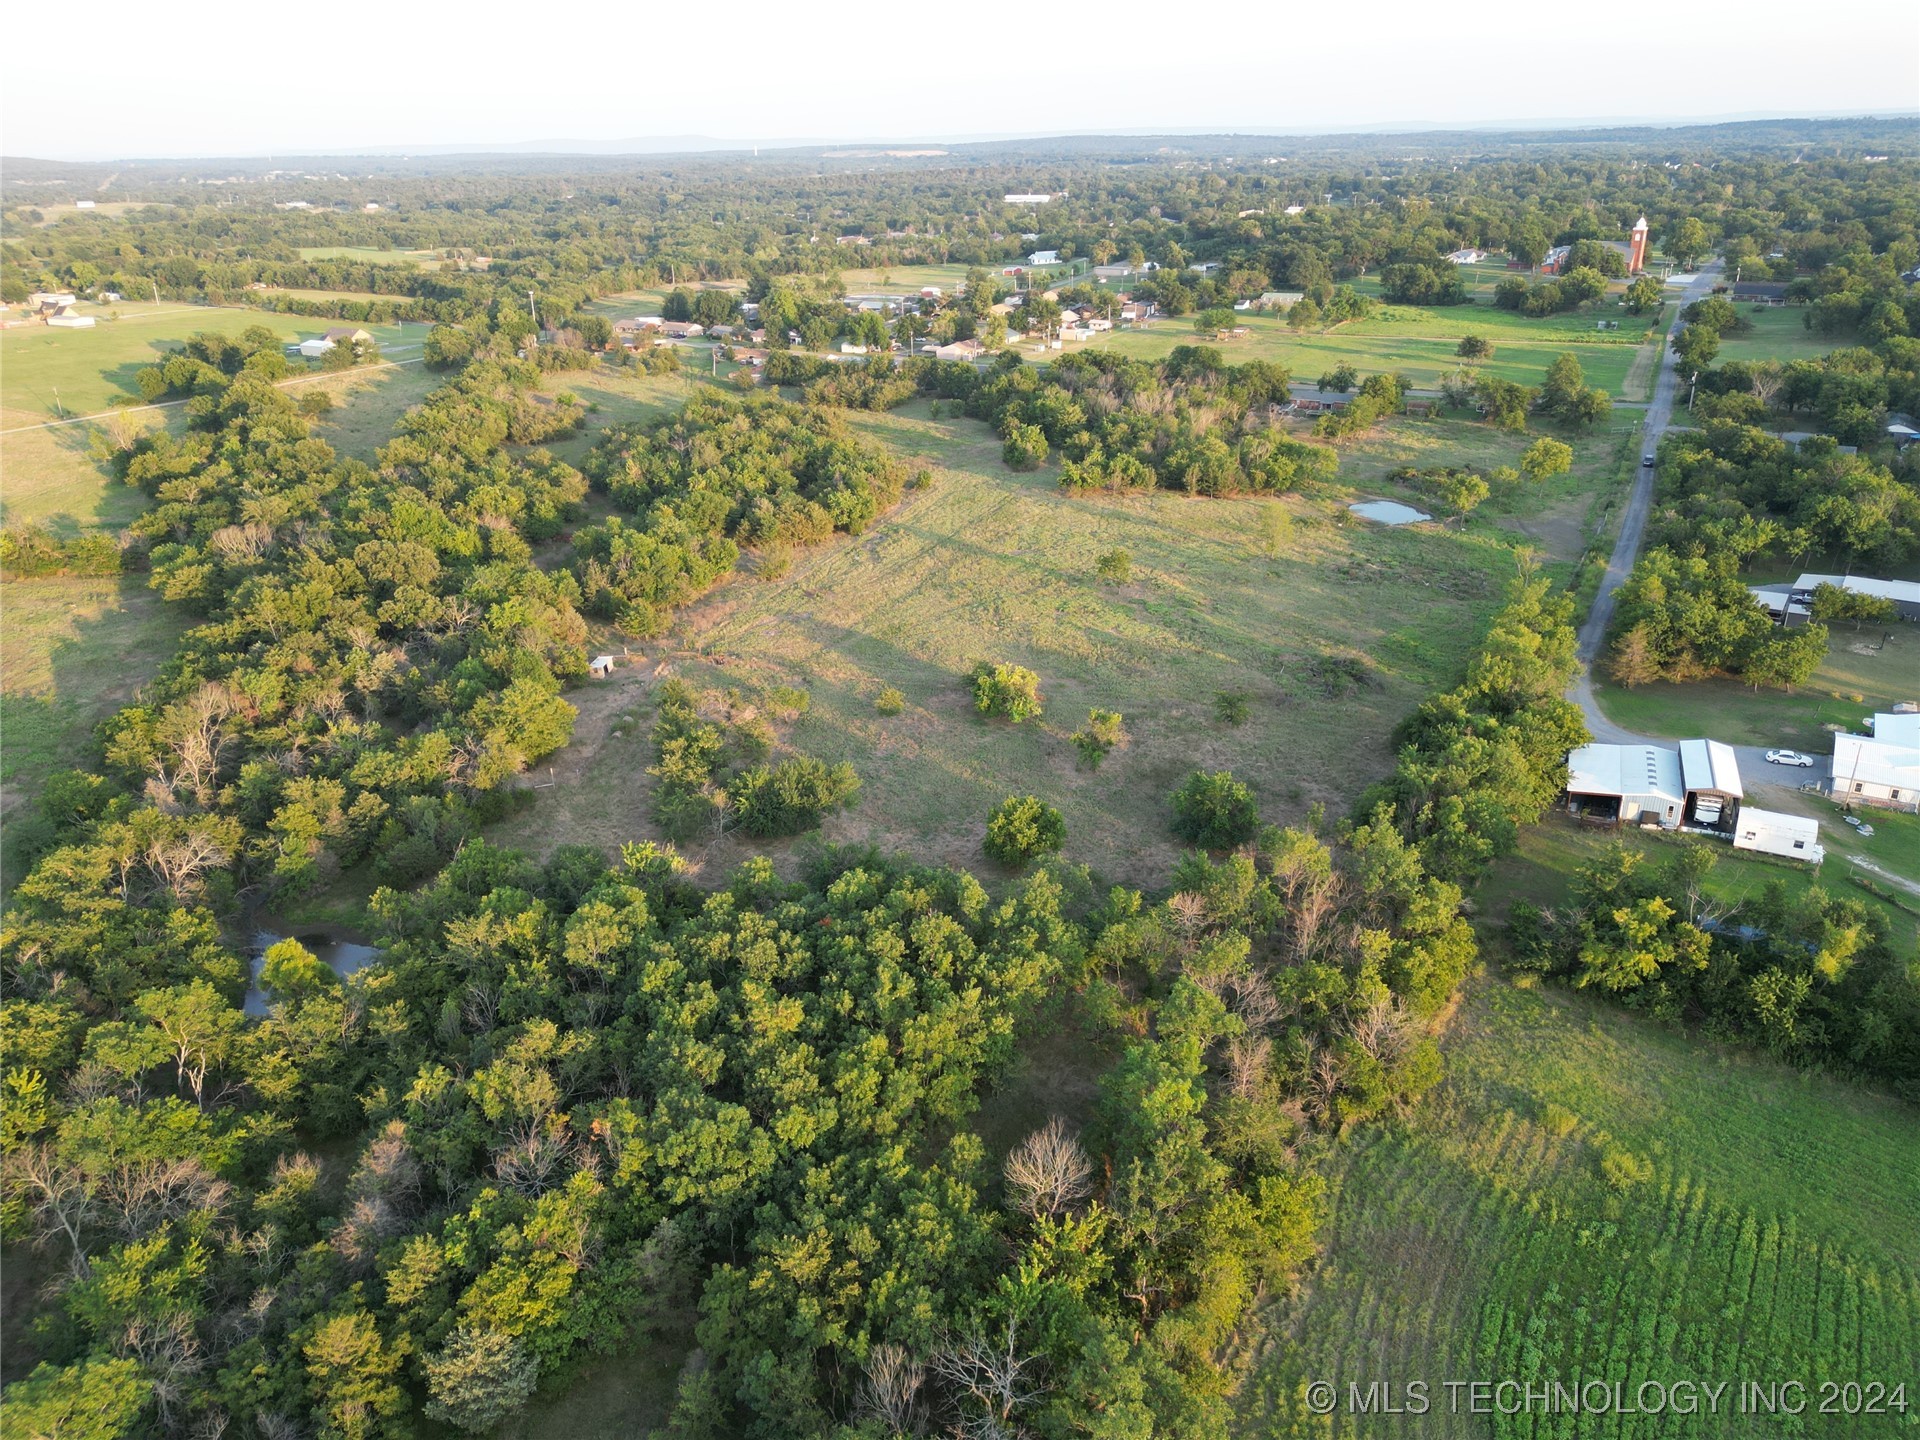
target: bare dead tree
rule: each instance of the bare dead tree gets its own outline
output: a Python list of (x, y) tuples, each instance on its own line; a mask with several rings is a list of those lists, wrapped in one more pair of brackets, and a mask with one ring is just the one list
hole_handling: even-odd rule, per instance
[(1070, 1134), (1063, 1119), (1056, 1115), (1008, 1154), (1003, 1171), (1015, 1206), (1035, 1218), (1069, 1212), (1091, 1192), (1093, 1167), (1076, 1137)]
[(40, 1226), (43, 1240), (59, 1234), (67, 1239), (72, 1257), (78, 1262), (84, 1252), (84, 1239), (98, 1207), (96, 1197), (81, 1169), (60, 1157), (51, 1145), (43, 1142), (23, 1147), (6, 1158), (5, 1172), (10, 1188), (24, 1196)]
[(1272, 1043), (1269, 1037), (1259, 1034), (1244, 1034), (1234, 1037), (1228, 1042), (1227, 1059), (1228, 1087), (1233, 1096), (1242, 1099), (1253, 1099), (1260, 1093), (1270, 1062)]
[(1415, 1037), (1415, 1023), (1409, 1013), (1395, 1000), (1389, 998), (1376, 1001), (1352, 1023), (1351, 1032), (1357, 1043), (1372, 1057), (1389, 1068), (1398, 1063), (1411, 1048)]
[(923, 1429), (925, 1416), (920, 1394), (925, 1378), (925, 1367), (913, 1359), (903, 1347), (889, 1343), (874, 1346), (867, 1360), (864, 1377), (859, 1388), (858, 1405), (863, 1412), (878, 1419), (896, 1435), (918, 1435)]
[(935, 1352), (929, 1363), (930, 1370), (955, 1393), (954, 1432), (971, 1440), (1009, 1440), (1024, 1433), (1016, 1417), (1046, 1391), (1034, 1375), (1040, 1356), (1019, 1354), (1016, 1319), (1008, 1318), (1003, 1338), (977, 1333), (951, 1342)]

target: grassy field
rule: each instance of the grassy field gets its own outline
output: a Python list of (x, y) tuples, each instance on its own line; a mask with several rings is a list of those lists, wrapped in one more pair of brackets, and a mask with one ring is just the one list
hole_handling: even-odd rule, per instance
[[(134, 378), (137, 371), (178, 348), (189, 335), (206, 330), (234, 336), (253, 325), (263, 325), (289, 341), (323, 333), (327, 321), (242, 308), (124, 303), (92, 311), (100, 320), (93, 329), (69, 330), (30, 326), (0, 331), (0, 419), (8, 429), (66, 415), (95, 413), (138, 396)], [(384, 348), (419, 345), (425, 330), (417, 325), (410, 327), (366, 326)]]
[(1831, 727), (1860, 731), (1863, 717), (1901, 701), (1920, 700), (1920, 636), (1905, 624), (1854, 630), (1849, 623), (1832, 627), (1827, 658), (1809, 683), (1790, 692), (1766, 687), (1757, 692), (1734, 679), (1713, 679), (1681, 684), (1658, 683), (1629, 688), (1596, 680), (1595, 693), (1608, 718), (1639, 733), (1671, 738), (1708, 734), (1727, 743), (1801, 749), (1817, 755), (1831, 754)]
[(335, 246), (301, 247), (297, 251), (301, 259), (311, 261), (344, 260), (362, 263), (399, 265), (413, 264), (425, 269), (438, 268), (448, 263), (442, 251), (432, 249), (418, 250), (385, 249), (374, 247)]
[[(831, 841), (868, 841), (928, 859), (976, 865), (986, 810), (1010, 791), (1034, 790), (1067, 814), (1068, 857), (1137, 883), (1162, 881), (1177, 852), (1167, 828), (1166, 796), (1192, 767), (1230, 768), (1254, 786), (1269, 819), (1297, 818), (1316, 800), (1338, 811), (1391, 764), (1387, 732), (1425, 693), (1452, 682), (1516, 562), (1504, 536), (1344, 524), (1347, 489), (1310, 500), (1193, 501), (1169, 494), (1087, 500), (1062, 495), (1049, 472), (1014, 476), (1000, 464), (998, 441), (974, 421), (933, 421), (918, 403), (890, 416), (854, 416), (855, 425), (929, 468), (932, 480), (865, 536), (807, 553), (778, 581), (739, 579), (684, 614), (668, 642), (634, 647), (645, 659), (571, 695), (582, 712), (575, 739), (530, 810), (504, 824), (499, 839), (543, 851), (570, 839), (610, 846), (647, 833), (649, 686), (662, 660), (703, 686), (736, 686), (751, 694), (784, 683), (809, 689), (813, 710), (792, 728), (792, 746), (830, 761), (852, 760), (865, 781), (860, 803), (825, 827)], [(961, 677), (982, 657), (1023, 663), (1040, 674), (1047, 715), (1015, 728), (974, 715)], [(1133, 740), (1097, 773), (1077, 769), (1068, 739), (1092, 705), (1122, 711)], [(1295, 532), (1276, 559), (1262, 553), (1260, 515), (1273, 503), (1295, 515)], [(1215, 692), (1246, 692), (1254, 718), (1237, 730), (1214, 720)], [(1128, 584), (1099, 583), (1094, 560), (1113, 547), (1129, 550), (1135, 570)], [(907, 697), (903, 715), (879, 716), (874, 697), (891, 685)], [(708, 857), (722, 868), (741, 854), (726, 843)], [(1357, 661), (1359, 680), (1338, 677), (1343, 661)]]
[[(1321, 1263), (1296, 1292), (1271, 1306), (1239, 1404), (1241, 1435), (1264, 1437), (1615, 1437), (1882, 1436), (1914, 1433), (1899, 1417), (1803, 1416), (1789, 1423), (1726, 1412), (1713, 1416), (1522, 1415), (1505, 1417), (1450, 1413), (1446, 1380), (1489, 1379), (1642, 1381), (1906, 1381), (1912, 1399), (1920, 1319), (1920, 1118), (1896, 1102), (1685, 1037), (1574, 994), (1482, 978), (1471, 983), (1446, 1046), (1449, 1078), (1402, 1123), (1365, 1128), (1330, 1156), (1335, 1203)], [(1344, 1402), (1347, 1383), (1426, 1381), (1436, 1402), (1426, 1416), (1310, 1416), (1303, 1401), (1307, 1383), (1332, 1380)], [(1617, 1190), (1601, 1178), (1600, 1157), (1618, 1148), (1652, 1163), (1651, 1179)]]
[[(1595, 332), (1595, 315), (1575, 315), (1530, 319), (1485, 305), (1432, 308), (1388, 306), (1367, 320), (1347, 323), (1328, 331), (1294, 330), (1280, 317), (1246, 312), (1235, 319), (1252, 333), (1221, 344), (1230, 361), (1262, 359), (1286, 365), (1298, 380), (1310, 381), (1344, 361), (1364, 373), (1400, 371), (1416, 386), (1432, 386), (1441, 374), (1464, 364), (1455, 354), (1459, 340), (1469, 333), (1484, 336), (1496, 345), (1493, 359), (1471, 366), (1519, 383), (1537, 385), (1560, 353), (1571, 351), (1580, 359), (1587, 382), (1627, 399), (1626, 381), (1651, 326), (1647, 317), (1632, 317), (1609, 307), (1601, 318), (1621, 320), (1619, 332)], [(1156, 320), (1149, 329), (1116, 329), (1090, 342), (1143, 358), (1162, 358), (1178, 345), (1201, 343), (1189, 319)]]
[(1846, 341), (1818, 335), (1804, 327), (1806, 307), (1796, 305), (1777, 307), (1738, 306), (1741, 317), (1749, 323), (1752, 329), (1723, 338), (1715, 363), (1737, 360), (1752, 362), (1773, 359), (1786, 363), (1795, 360), (1816, 358), (1844, 345)]

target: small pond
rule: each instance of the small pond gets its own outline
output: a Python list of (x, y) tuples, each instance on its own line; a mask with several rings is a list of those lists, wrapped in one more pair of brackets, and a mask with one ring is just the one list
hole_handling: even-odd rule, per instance
[[(291, 936), (342, 978), (378, 959), (381, 952), (376, 948), (323, 928)], [(270, 1013), (270, 1001), (258, 984), (266, 950), (288, 936), (271, 929), (260, 929), (253, 934), (250, 949), (250, 967), (252, 980), (244, 999), (244, 1011), (248, 1016), (265, 1017)]]
[(1386, 500), (1375, 500), (1350, 504), (1349, 510), (1365, 518), (1391, 526), (1403, 525), (1430, 520), (1430, 515), (1417, 509), (1398, 502)]

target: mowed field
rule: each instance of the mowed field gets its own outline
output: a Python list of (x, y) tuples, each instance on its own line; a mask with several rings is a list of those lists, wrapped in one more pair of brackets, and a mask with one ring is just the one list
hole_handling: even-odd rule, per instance
[(1715, 363), (1733, 360), (1756, 362), (1771, 359), (1784, 363), (1800, 359), (1813, 359), (1848, 344), (1848, 340), (1819, 335), (1805, 327), (1804, 318), (1808, 312), (1806, 306), (1757, 307), (1744, 305), (1737, 308), (1742, 319), (1748, 322), (1751, 329), (1723, 337)]
[(399, 265), (412, 264), (424, 269), (438, 268), (448, 263), (443, 252), (435, 249), (411, 250), (348, 246), (323, 246), (319, 247), (298, 247), (300, 259), (312, 261), (342, 260), (363, 263)]
[[(1920, 1352), (1920, 1115), (1898, 1102), (1674, 1033), (1574, 993), (1481, 977), (1470, 983), (1446, 1046), (1448, 1078), (1401, 1123), (1370, 1126), (1332, 1151), (1333, 1209), (1320, 1263), (1294, 1293), (1270, 1305), (1238, 1403), (1240, 1434), (1250, 1437), (1555, 1437), (1863, 1437), (1912, 1434)], [(1719, 1415), (1452, 1414), (1446, 1380), (1548, 1381), (1666, 1381), (1798, 1381), (1812, 1389), (1819, 1381), (1906, 1383), (1910, 1415), (1763, 1417), (1733, 1413), (1730, 1391)], [(1434, 1405), (1425, 1416), (1345, 1414), (1348, 1385), (1427, 1383)], [(1651, 1179), (1617, 1190), (1601, 1176), (1601, 1156), (1622, 1149), (1651, 1164)], [(1305, 1387), (1322, 1379), (1339, 1387), (1333, 1416), (1308, 1414)]]
[(1671, 738), (1705, 734), (1729, 743), (1800, 749), (1819, 756), (1832, 754), (1832, 726), (1862, 732), (1864, 717), (1903, 701), (1920, 701), (1920, 638), (1909, 625), (1871, 625), (1858, 630), (1844, 621), (1831, 627), (1827, 657), (1810, 681), (1790, 691), (1769, 687), (1757, 691), (1735, 679), (1711, 679), (1680, 684), (1654, 683), (1630, 688), (1596, 678), (1595, 693), (1609, 719), (1636, 732)]
[[(749, 698), (782, 684), (808, 689), (813, 706), (786, 737), (791, 746), (829, 761), (850, 760), (864, 779), (859, 803), (824, 827), (828, 841), (870, 842), (926, 860), (977, 865), (987, 809), (1010, 793), (1036, 792), (1066, 814), (1068, 858), (1130, 882), (1161, 884), (1177, 854), (1166, 799), (1192, 768), (1229, 768), (1252, 785), (1269, 820), (1299, 819), (1316, 800), (1338, 814), (1392, 763), (1388, 733), (1428, 692), (1453, 682), (1517, 563), (1506, 537), (1345, 523), (1346, 489), (1313, 499), (1197, 501), (1171, 494), (1081, 500), (1060, 493), (1051, 470), (1017, 476), (1001, 466), (998, 440), (978, 422), (935, 420), (917, 403), (889, 416), (852, 416), (855, 426), (927, 468), (932, 481), (861, 537), (802, 554), (781, 580), (738, 579), (684, 613), (667, 642), (637, 646), (612, 681), (571, 691), (581, 722), (530, 809), (502, 825), (496, 838), (541, 852), (573, 840), (607, 847), (649, 834), (651, 690), (661, 663), (703, 687), (737, 687)], [(1024, 664), (1040, 676), (1046, 715), (1017, 727), (975, 715), (963, 677), (982, 658)], [(1069, 738), (1093, 706), (1121, 711), (1132, 739), (1097, 772), (1078, 768)], [(1275, 558), (1263, 553), (1261, 512), (1278, 504), (1294, 517), (1294, 533)], [(1103, 584), (1094, 573), (1098, 556), (1118, 547), (1133, 557), (1129, 583)], [(1216, 693), (1247, 694), (1252, 717), (1238, 729), (1215, 720)], [(887, 686), (904, 692), (905, 713), (883, 717), (873, 702)], [(707, 856), (720, 869), (749, 852), (724, 842)]]
[[(1602, 305), (1593, 313), (1531, 319), (1483, 304), (1446, 307), (1385, 306), (1372, 317), (1324, 330), (1294, 330), (1279, 316), (1244, 312), (1234, 318), (1251, 333), (1222, 343), (1196, 334), (1189, 317), (1158, 319), (1145, 329), (1117, 329), (1086, 343), (1147, 359), (1163, 358), (1179, 345), (1218, 344), (1231, 363), (1260, 359), (1287, 365), (1296, 380), (1309, 382), (1344, 361), (1365, 374), (1397, 370), (1416, 386), (1432, 387), (1440, 375), (1466, 364), (1455, 353), (1460, 339), (1469, 334), (1484, 336), (1496, 345), (1493, 358), (1467, 366), (1519, 383), (1537, 386), (1560, 353), (1573, 352), (1581, 362), (1587, 383), (1608, 390), (1617, 398), (1644, 398), (1644, 392), (1629, 394), (1627, 384), (1638, 348), (1652, 345), (1653, 318), (1629, 316), (1620, 306)], [(1596, 319), (1620, 320), (1620, 331), (1596, 331)]]
[[(119, 403), (138, 402), (135, 374), (178, 348), (191, 334), (208, 331), (234, 336), (254, 325), (264, 325), (288, 342), (324, 333), (330, 322), (321, 318), (287, 316), (246, 308), (211, 307), (149, 302), (85, 308), (98, 319), (92, 329), (61, 329), (34, 324), (0, 331), (0, 427), (9, 430), (67, 415), (96, 413)], [(365, 326), (397, 358), (403, 358), (424, 340), (425, 327)]]

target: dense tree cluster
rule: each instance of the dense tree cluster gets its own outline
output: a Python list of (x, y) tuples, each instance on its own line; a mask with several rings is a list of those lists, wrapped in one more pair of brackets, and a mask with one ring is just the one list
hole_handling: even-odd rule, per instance
[(1850, 565), (1896, 566), (1920, 552), (1920, 494), (1865, 456), (1841, 454), (1831, 441), (1815, 439), (1796, 446), (1749, 427), (1714, 421), (1702, 430), (1672, 433), (1662, 444), (1656, 511), (1649, 524), (1648, 547), (1618, 594), (1612, 665), (1625, 684), (1730, 672), (1759, 683), (1796, 685), (1810, 677), (1825, 655), (1824, 625), (1776, 629), (1741, 577), (1742, 567), (1772, 554), (1797, 562), (1818, 553)]
[(816, 544), (837, 531), (858, 534), (899, 498), (909, 479), (906, 466), (859, 439), (833, 411), (767, 397), (736, 398), (705, 394), (692, 397), (679, 413), (650, 424), (610, 429), (583, 463), (591, 484), (631, 516), (576, 530), (574, 569), (585, 609), (638, 636), (659, 634), (673, 608), (686, 602), (732, 571), (743, 547), (776, 553), (790, 546)]
[(1516, 904), (1510, 921), (1516, 961), (1524, 969), (1561, 976), (1611, 992), (1625, 1003), (1665, 1018), (1699, 1023), (1708, 1033), (1759, 1045), (1793, 1064), (1811, 1064), (1892, 1084), (1903, 1093), (1920, 1097), (1920, 985), (1901, 959), (1884, 917), (1858, 900), (1833, 896), (1819, 887), (1794, 896), (1782, 881), (1771, 882), (1757, 898), (1735, 906), (1713, 899), (1703, 887), (1718, 853), (1704, 843), (1690, 843), (1663, 864), (1618, 845), (1582, 871), (1565, 908)]

